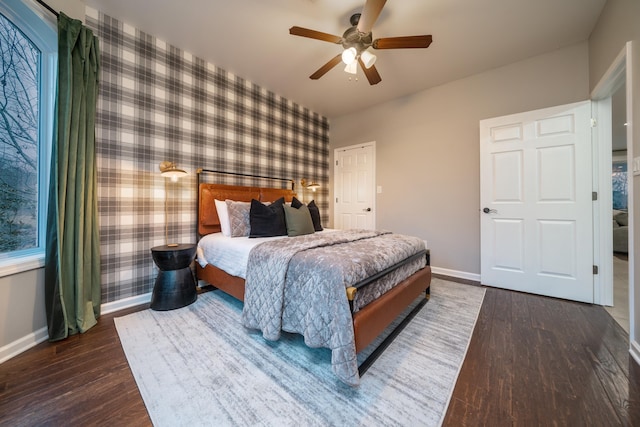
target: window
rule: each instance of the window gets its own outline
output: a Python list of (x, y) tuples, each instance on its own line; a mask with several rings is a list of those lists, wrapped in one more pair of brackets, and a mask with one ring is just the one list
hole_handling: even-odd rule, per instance
[[(43, 12), (33, 9), (21, 0), (5, 0), (0, 6), (0, 172), (0, 276), (40, 266), (44, 257), (49, 164), (54, 114), (55, 80), (57, 49), (57, 38), (54, 21)], [(39, 260), (38, 265), (33, 264), (34, 259)]]
[(612, 167), (612, 189), (613, 209), (620, 210), (627, 210), (628, 206), (628, 199), (627, 164), (626, 157), (617, 158), (614, 156)]

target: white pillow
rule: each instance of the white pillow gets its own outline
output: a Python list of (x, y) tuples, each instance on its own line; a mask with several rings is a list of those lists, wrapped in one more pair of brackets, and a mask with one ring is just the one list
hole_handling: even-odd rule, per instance
[(231, 237), (231, 231), (229, 215), (227, 206), (226, 202), (215, 199), (215, 204), (219, 219), (221, 227), (221, 231), (224, 236)]

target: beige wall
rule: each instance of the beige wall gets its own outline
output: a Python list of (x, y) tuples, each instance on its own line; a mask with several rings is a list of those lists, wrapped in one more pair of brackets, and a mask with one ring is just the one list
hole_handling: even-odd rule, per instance
[(383, 186), (383, 193), (377, 195), (377, 228), (415, 235), (427, 241), (432, 252), (432, 266), (465, 273), (480, 274), (479, 169), (479, 120), (519, 112), (589, 99), (588, 47), (586, 42), (579, 44), (401, 98), (351, 115), (331, 119), (331, 155), (336, 148), (369, 141), (377, 141), (377, 185)]
[(0, 278), (0, 348), (46, 327), (46, 319), (44, 301), (44, 269), (38, 269)]
[(85, 20), (85, 2), (82, 0), (45, 0), (45, 2), (55, 10), (58, 11), (62, 11), (68, 16), (75, 19), (78, 19), (84, 22)]
[[(589, 49), (590, 89), (594, 88), (616, 57), (623, 49), (627, 41), (632, 41), (634, 45), (632, 54), (633, 60), (631, 67), (633, 71), (632, 76), (632, 139), (631, 146), (635, 157), (640, 156), (640, 1), (634, 0), (608, 0), (592, 33), (589, 42)], [(638, 345), (640, 330), (640, 289), (637, 285), (640, 273), (640, 177), (636, 176), (633, 181), (634, 189), (633, 219), (634, 229), (633, 241), (635, 281), (632, 285), (634, 290), (630, 295), (634, 294), (635, 318), (630, 319), (632, 324), (632, 332), (631, 341)]]

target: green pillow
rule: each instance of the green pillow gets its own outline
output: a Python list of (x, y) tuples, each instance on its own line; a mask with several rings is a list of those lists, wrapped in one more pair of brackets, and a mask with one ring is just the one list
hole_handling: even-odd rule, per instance
[(303, 205), (298, 208), (286, 205), (284, 205), (284, 209), (286, 222), (287, 234), (290, 237), (311, 234), (315, 232), (314, 226), (308, 207)]

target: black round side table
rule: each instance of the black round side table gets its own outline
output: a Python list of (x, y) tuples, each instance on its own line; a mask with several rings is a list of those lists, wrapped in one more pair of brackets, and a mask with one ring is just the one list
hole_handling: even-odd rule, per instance
[(180, 244), (172, 246), (166, 245), (158, 246), (151, 248), (152, 256), (155, 263), (158, 267), (160, 271), (156, 279), (151, 299), (150, 308), (159, 311), (170, 310), (183, 307), (195, 302), (197, 298), (196, 283), (192, 272), (189, 266), (195, 257), (196, 249), (196, 244)]

